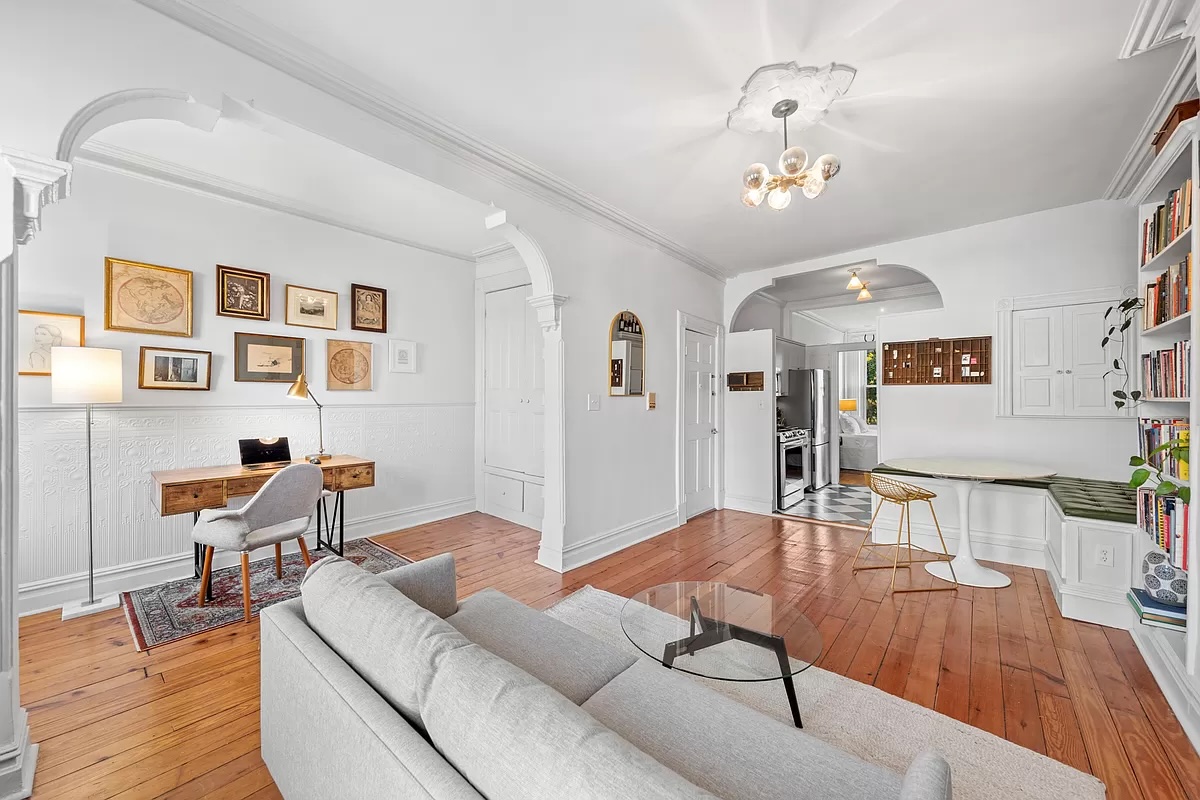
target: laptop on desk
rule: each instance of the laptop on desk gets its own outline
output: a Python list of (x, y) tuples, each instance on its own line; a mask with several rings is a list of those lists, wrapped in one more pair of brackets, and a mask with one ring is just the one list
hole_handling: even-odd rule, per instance
[(239, 440), (240, 459), (242, 467), (248, 470), (271, 469), (278, 469), (289, 465), (292, 460), (287, 437), (261, 439), (257, 438)]

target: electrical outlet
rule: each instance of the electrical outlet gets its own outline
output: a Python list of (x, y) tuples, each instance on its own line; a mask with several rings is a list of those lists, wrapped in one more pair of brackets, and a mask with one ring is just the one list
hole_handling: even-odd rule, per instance
[(1102, 566), (1113, 566), (1113, 548), (1110, 546), (1098, 546), (1095, 550), (1095, 556), (1096, 564)]

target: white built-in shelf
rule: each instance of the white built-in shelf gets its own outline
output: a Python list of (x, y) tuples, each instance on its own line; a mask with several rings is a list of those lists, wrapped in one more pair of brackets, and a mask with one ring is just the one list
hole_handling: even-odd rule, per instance
[(1187, 178), (1192, 177), (1191, 168), (1192, 141), (1196, 132), (1197, 118), (1192, 118), (1181, 123), (1156, 156), (1144, 175), (1131, 191), (1131, 198), (1136, 203), (1162, 202), (1168, 192), (1179, 187)]
[(1161, 251), (1140, 268), (1141, 272), (1155, 275), (1163, 273), (1171, 266), (1185, 260), (1190, 250), (1191, 232), (1191, 226), (1185, 229)]
[(1178, 316), (1168, 320), (1156, 326), (1142, 330), (1142, 335), (1151, 335), (1171, 332), (1177, 330), (1184, 333), (1189, 333), (1189, 322), (1192, 312), (1188, 311)]
[(1185, 404), (1190, 403), (1191, 397), (1173, 398), (1140, 397), (1140, 402), (1155, 403), (1178, 403)]

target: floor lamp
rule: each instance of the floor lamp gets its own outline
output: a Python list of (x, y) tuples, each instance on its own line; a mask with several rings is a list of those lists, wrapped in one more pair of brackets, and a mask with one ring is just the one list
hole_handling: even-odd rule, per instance
[(65, 620), (118, 608), (120, 596), (114, 595), (97, 599), (95, 595), (94, 572), (92, 450), (92, 405), (99, 403), (120, 403), (122, 399), (122, 354), (120, 350), (88, 347), (51, 347), (51, 401), (56, 404), (83, 404), (85, 408), (85, 422), (87, 477), (88, 597), (86, 601), (77, 601), (64, 605), (61, 618)]

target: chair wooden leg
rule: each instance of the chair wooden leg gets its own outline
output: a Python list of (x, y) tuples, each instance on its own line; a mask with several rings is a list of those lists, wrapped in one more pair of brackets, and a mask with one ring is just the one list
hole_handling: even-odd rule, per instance
[(282, 553), (282, 547), (281, 543), (275, 543), (275, 558), (277, 579), (283, 579)]
[(302, 556), (307, 568), (312, 566), (312, 561), (303, 536), (297, 537), (297, 539)]
[(241, 555), (241, 567), (243, 591), (244, 615), (245, 622), (250, 622), (252, 618), (251, 613), (250, 565), (249, 553), (244, 551)]
[(198, 599), (198, 605), (204, 608), (206, 601), (206, 596), (209, 583), (211, 579), (211, 571), (214, 548), (206, 545), (204, 561)]

